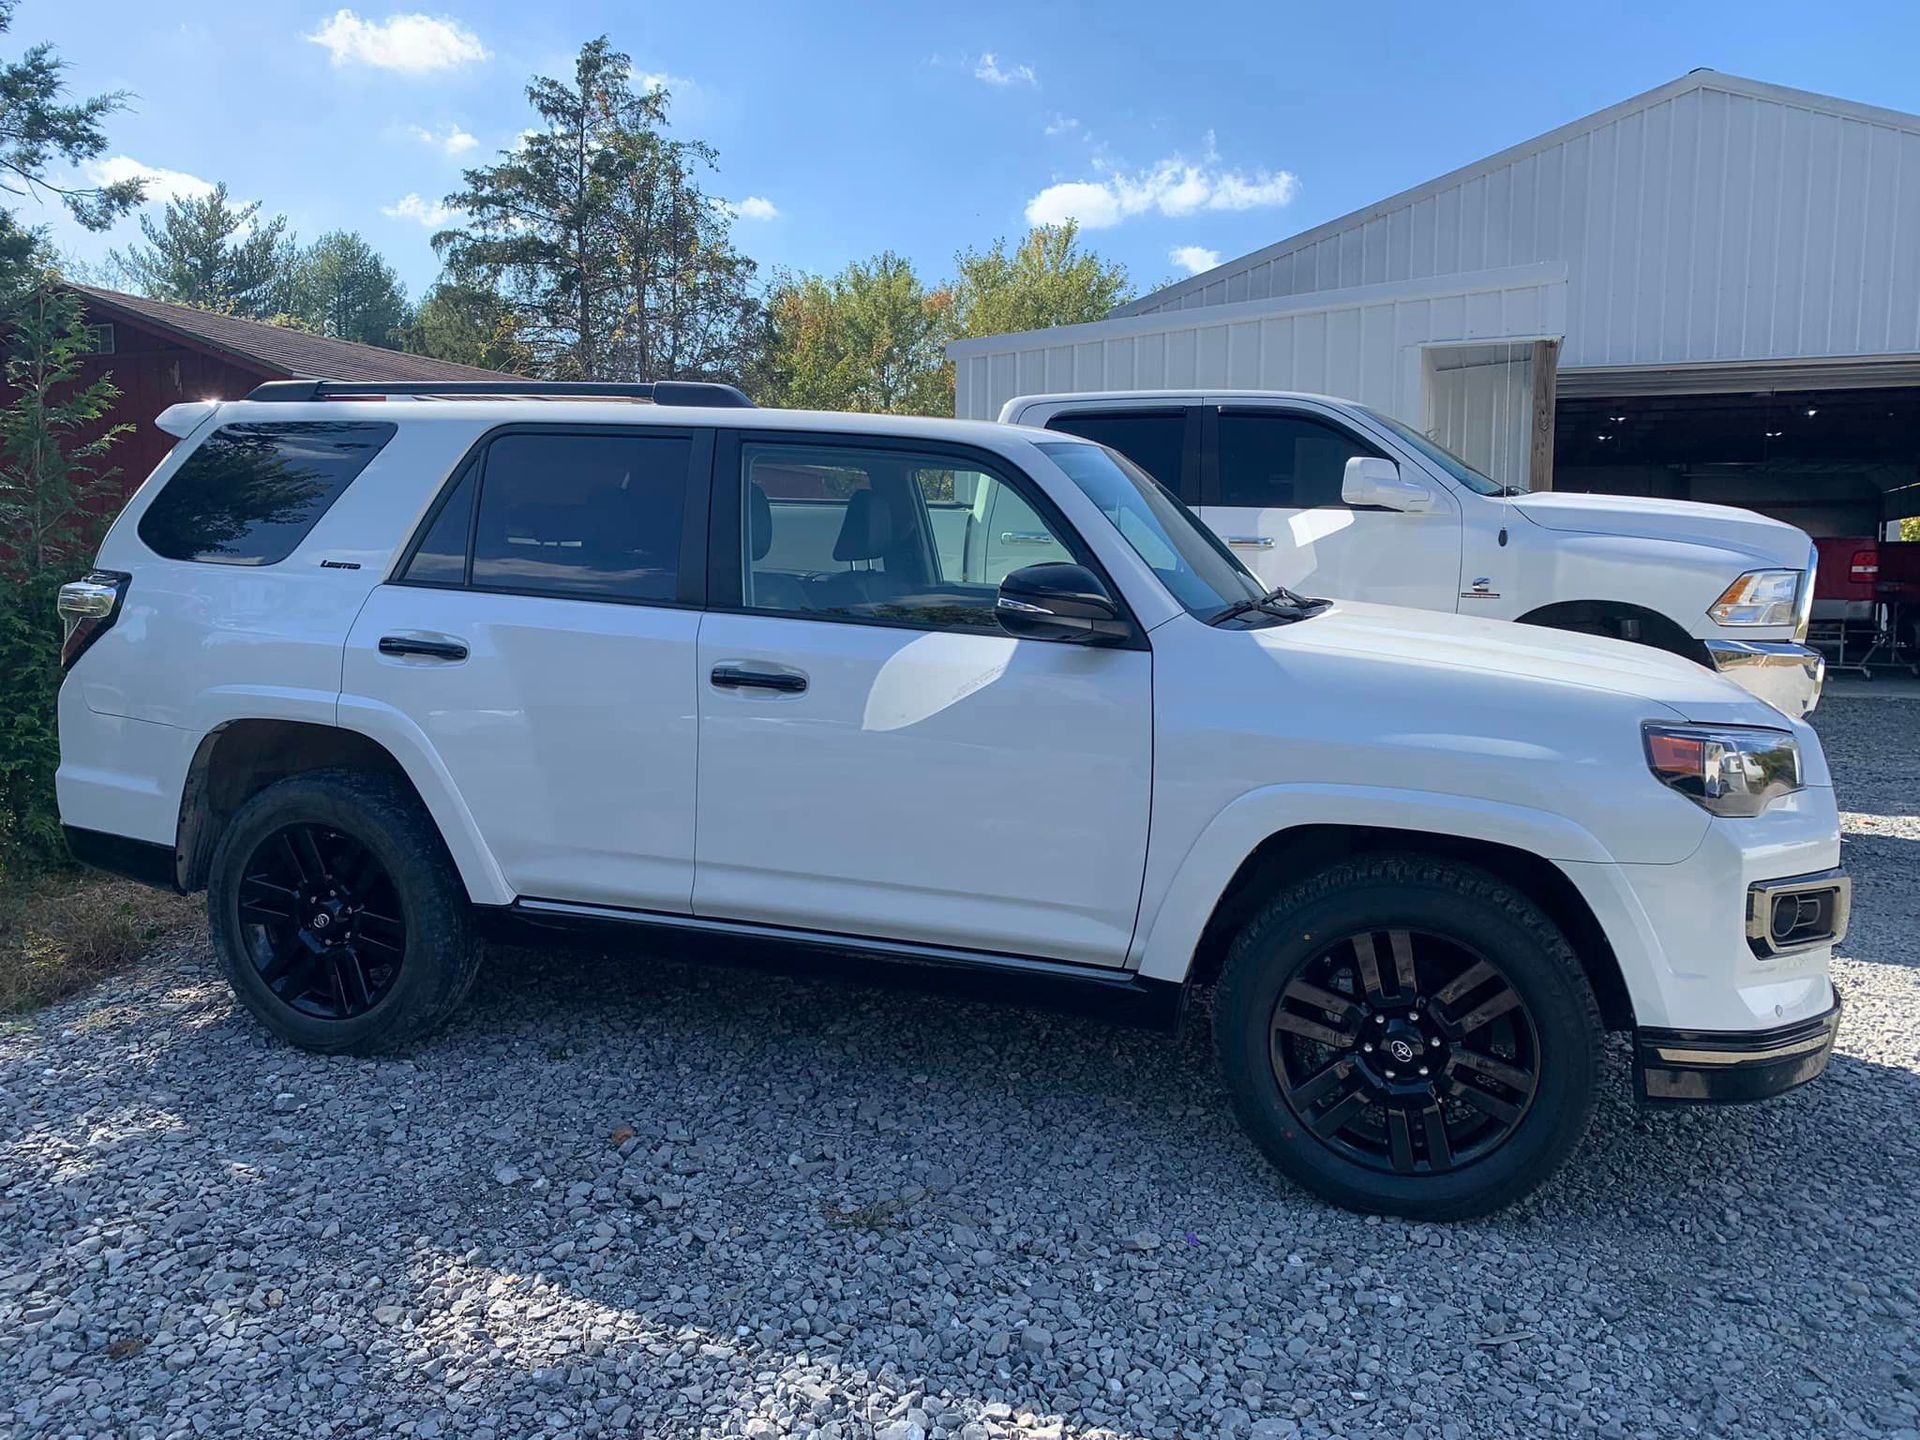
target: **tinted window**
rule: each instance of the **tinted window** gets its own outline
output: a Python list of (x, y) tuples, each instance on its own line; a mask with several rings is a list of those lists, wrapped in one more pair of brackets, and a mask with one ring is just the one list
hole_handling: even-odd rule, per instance
[(465, 582), (471, 513), (479, 466), (475, 464), (468, 466), (451, 494), (443, 505), (408, 565), (403, 578), (416, 583), (458, 586)]
[(474, 587), (547, 593), (591, 599), (670, 601), (675, 599), (691, 445), (685, 437), (529, 433), (500, 436), (489, 445), (483, 464), (470, 582)]
[(1006, 479), (960, 461), (892, 450), (748, 443), (742, 447), (741, 499), (745, 516), (744, 603), (750, 608), (831, 618), (880, 620), (935, 628), (1000, 632), (993, 613), (999, 582), (1010, 571), (1032, 563), (1076, 558), (1063, 537)]
[(1219, 506), (1307, 508), (1343, 505), (1341, 492), (1346, 460), (1355, 456), (1380, 456), (1377, 448), (1333, 426), (1299, 415), (1281, 412), (1223, 411), (1219, 417), (1217, 459)]
[(187, 457), (143, 515), (137, 530), (142, 541), (158, 554), (171, 559), (242, 565), (270, 565), (283, 559), (295, 549), (344, 490), (397, 431), (392, 423), (314, 421), (231, 425), (220, 428)]
[(1192, 614), (1208, 619), (1236, 602), (1260, 597), (1265, 589), (1176, 497), (1124, 457), (1099, 447), (1073, 444), (1044, 444), (1039, 447), (1088, 496), (1179, 601)]
[(1184, 411), (1125, 413), (1106, 411), (1056, 417), (1047, 427), (1097, 441), (1123, 454), (1176, 495), (1182, 491), (1186, 419)]

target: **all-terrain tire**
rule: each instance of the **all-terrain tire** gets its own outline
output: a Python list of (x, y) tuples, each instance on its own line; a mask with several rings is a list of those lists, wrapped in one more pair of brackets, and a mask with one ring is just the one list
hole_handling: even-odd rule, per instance
[[(326, 770), (297, 775), (271, 785), (245, 803), (226, 826), (211, 861), (208, 890), (209, 923), (216, 954), (238, 1000), (270, 1031), (300, 1048), (323, 1053), (373, 1054), (400, 1050), (424, 1038), (448, 1019), (471, 988), (482, 953), (472, 934), (467, 894), (437, 829), (415, 796), (395, 779), (362, 771)], [(388, 988), (365, 1013), (326, 1019), (294, 1008), (266, 982), (249, 949), (246, 924), (241, 917), (241, 888), (248, 864), (262, 845), (292, 825), (317, 825), (357, 841), (383, 867), (401, 911), (405, 932), (404, 955)]]
[[(1376, 853), (1343, 860), (1278, 894), (1247, 923), (1232, 944), (1214, 999), (1213, 1020), (1217, 1053), (1237, 1117), (1279, 1171), (1313, 1193), (1345, 1208), (1423, 1220), (1459, 1220), (1499, 1210), (1545, 1181), (1580, 1143), (1591, 1117), (1603, 1050), (1603, 1026), (1589, 982), (1568, 940), (1538, 906), (1513, 886), (1468, 863), (1416, 854)], [(1361, 1162), (1314, 1133), (1282, 1087), (1274, 1026), (1282, 992), (1350, 935), (1398, 930), (1423, 933), (1489, 960), (1508, 981), (1529, 1020), (1538, 1064), (1530, 1101), (1512, 1129), (1490, 1151), (1452, 1169), (1395, 1174)]]

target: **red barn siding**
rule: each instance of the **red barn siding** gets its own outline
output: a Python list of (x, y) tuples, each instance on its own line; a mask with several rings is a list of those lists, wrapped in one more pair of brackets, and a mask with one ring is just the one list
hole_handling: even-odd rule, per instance
[(122, 392), (111, 419), (135, 427), (112, 446), (105, 463), (119, 469), (109, 486), (111, 508), (116, 510), (168, 452), (176, 439), (158, 429), (153, 419), (170, 405), (187, 400), (240, 398), (260, 382), (279, 377), (276, 373), (191, 347), (174, 337), (138, 325), (119, 315), (102, 314), (90, 308), (93, 323), (110, 323), (114, 329), (114, 353), (91, 359), (84, 372), (89, 381), (106, 372)]

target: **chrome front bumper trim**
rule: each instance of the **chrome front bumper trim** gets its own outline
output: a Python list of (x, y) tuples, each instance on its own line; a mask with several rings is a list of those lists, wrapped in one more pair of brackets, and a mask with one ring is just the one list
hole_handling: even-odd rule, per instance
[(1714, 638), (1703, 641), (1715, 669), (1759, 698), (1792, 718), (1804, 717), (1816, 707), (1824, 680), (1825, 662), (1820, 653), (1804, 645), (1782, 641), (1743, 641)]

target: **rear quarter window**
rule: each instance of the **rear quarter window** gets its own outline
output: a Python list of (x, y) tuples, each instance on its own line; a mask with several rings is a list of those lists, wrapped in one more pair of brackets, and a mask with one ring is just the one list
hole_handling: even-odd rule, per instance
[(270, 565), (286, 558), (398, 429), (393, 423), (353, 421), (303, 421), (228, 425), (216, 431), (182, 463), (142, 516), (137, 534), (147, 547), (167, 559), (250, 566)]

